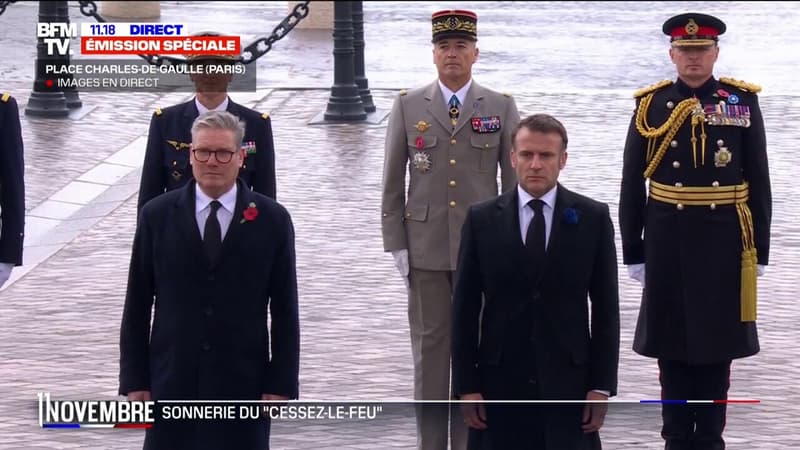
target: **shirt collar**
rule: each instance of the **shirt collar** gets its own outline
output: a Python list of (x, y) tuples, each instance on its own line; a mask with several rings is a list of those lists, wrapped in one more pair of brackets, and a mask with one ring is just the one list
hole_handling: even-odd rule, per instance
[[(523, 209), (534, 198), (518, 184), (517, 188), (519, 201), (518, 204), (519, 209)], [(542, 196), (538, 198), (543, 201), (545, 205), (549, 206), (552, 209), (554, 209), (556, 198), (557, 189), (557, 185)]]
[[(226, 111), (229, 103), (229, 97), (226, 96), (225, 100), (219, 105), (212, 110), (216, 111)], [(200, 115), (210, 111), (210, 110), (200, 103), (196, 96), (195, 98), (195, 103), (197, 108)]]
[(466, 95), (471, 86), (472, 80), (470, 77), (470, 80), (456, 92), (452, 91), (443, 84), (441, 80), (438, 80), (438, 83), (443, 96), (445, 104), (449, 104), (451, 97), (455, 94), (459, 101), (462, 106), (465, 100)]
[[(237, 190), (237, 183), (234, 183), (233, 187), (217, 199), (227, 211), (233, 213), (235, 209)], [(201, 211), (208, 207), (210, 203), (214, 200), (202, 191), (199, 186), (195, 182), (196, 208), (196, 212)]]

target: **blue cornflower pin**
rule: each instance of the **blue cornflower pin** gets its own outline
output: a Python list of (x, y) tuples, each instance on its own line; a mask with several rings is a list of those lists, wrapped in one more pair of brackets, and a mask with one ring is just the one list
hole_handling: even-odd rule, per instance
[(563, 213), (563, 219), (564, 223), (571, 224), (578, 224), (579, 220), (579, 216), (577, 210), (573, 208), (566, 208)]

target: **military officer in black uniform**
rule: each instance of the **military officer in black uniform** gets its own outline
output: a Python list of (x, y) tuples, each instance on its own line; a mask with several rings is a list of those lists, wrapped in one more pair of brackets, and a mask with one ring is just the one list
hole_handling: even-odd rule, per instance
[[(246, 123), (245, 135), (242, 144), (246, 157), (239, 176), (250, 189), (276, 199), (275, 161), (271, 121), (267, 113), (262, 114), (232, 101), (227, 94), (227, 88), (233, 75), (213, 74), (191, 74), (196, 90), (196, 97), (188, 102), (162, 109), (158, 108), (151, 119), (146, 152), (139, 190), (138, 209), (155, 196), (186, 184), (192, 175), (189, 155), (191, 139), (190, 127), (199, 114), (210, 110), (225, 110), (239, 117)], [(187, 58), (190, 64), (201, 64), (206, 61), (235, 64), (234, 56), (202, 55)], [(198, 34), (204, 37), (218, 34), (209, 32)]]
[(24, 165), (22, 136), (17, 103), (8, 93), (2, 93), (0, 97), (0, 288), (7, 281), (13, 268), (22, 264), (23, 241), (25, 205), (24, 190)]
[[(624, 260), (630, 275), (643, 283), (644, 290), (633, 346), (640, 355), (658, 358), (663, 400), (705, 399), (718, 400), (727, 398), (731, 360), (756, 354), (759, 350), (756, 328), (756, 277), (768, 262), (771, 213), (771, 191), (763, 120), (756, 94), (761, 90), (759, 86), (724, 77), (714, 78), (713, 67), (719, 53), (718, 38), (727, 28), (718, 18), (703, 14), (689, 13), (672, 17), (663, 24), (663, 32), (671, 38), (670, 56), (677, 69), (677, 81), (666, 80), (637, 92), (635, 109), (625, 147), (619, 211)], [(714, 450), (726, 448), (722, 438), (726, 409), (725, 404), (703, 405), (664, 404), (662, 434), (668, 450)]]

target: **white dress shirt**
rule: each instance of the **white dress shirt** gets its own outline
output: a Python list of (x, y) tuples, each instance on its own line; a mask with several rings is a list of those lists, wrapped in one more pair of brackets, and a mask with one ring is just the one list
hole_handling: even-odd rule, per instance
[(460, 105), (464, 105), (465, 98), (470, 87), (471, 87), (472, 79), (470, 79), (465, 85), (455, 92), (452, 91), (443, 84), (441, 80), (438, 81), (440, 89), (444, 98), (445, 105), (449, 105), (450, 100), (452, 95), (456, 95), (459, 101)]
[[(211, 111), (200, 103), (198, 99), (195, 96), (195, 103), (199, 114), (201, 115), (206, 112)], [(226, 97), (224, 101), (219, 105), (212, 110), (216, 111), (226, 111), (229, 103), (229, 97)]]
[[(527, 204), (534, 198), (518, 184), (518, 196), (519, 220), (522, 242), (525, 243), (528, 229), (534, 215), (534, 210)], [(545, 249), (549, 244), (549, 239), (552, 227), (552, 222), (556, 199), (556, 194), (557, 186), (554, 187), (538, 199), (543, 200), (543, 213), (545, 221)]]
[[(220, 224), (221, 237), (221, 241), (224, 239), (231, 223), (235, 209), (237, 192), (237, 184), (234, 184), (232, 188), (217, 199), (222, 205), (217, 211), (217, 217)], [(210, 204), (214, 199), (206, 195), (195, 183), (196, 207), (196, 218), (201, 237), (204, 238), (204, 230), (206, 221), (211, 211)]]

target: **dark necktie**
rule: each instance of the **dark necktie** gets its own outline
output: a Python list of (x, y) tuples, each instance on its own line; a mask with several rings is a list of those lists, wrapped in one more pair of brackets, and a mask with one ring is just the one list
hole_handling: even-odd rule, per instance
[(203, 240), (207, 256), (211, 262), (215, 261), (219, 253), (221, 246), (221, 228), (217, 216), (217, 210), (221, 207), (221, 203), (215, 200), (210, 203), (210, 212), (205, 224)]
[(538, 199), (534, 199), (527, 203), (529, 207), (535, 212), (527, 230), (525, 247), (529, 255), (538, 268), (543, 264), (545, 257), (545, 224), (543, 214), (543, 208), (544, 202)]
[(459, 109), (460, 103), (456, 95), (453, 94), (449, 102), (449, 114), (451, 119), (451, 123), (454, 128), (457, 125), (459, 116)]

